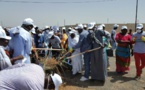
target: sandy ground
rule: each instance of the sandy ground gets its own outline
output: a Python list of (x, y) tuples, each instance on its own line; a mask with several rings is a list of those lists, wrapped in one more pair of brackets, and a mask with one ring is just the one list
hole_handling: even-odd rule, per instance
[(135, 68), (134, 59), (132, 56), (131, 61), (130, 70), (127, 74), (121, 75), (117, 74), (115, 71), (115, 59), (114, 57), (110, 57), (109, 59), (111, 67), (111, 68), (108, 72), (108, 76), (106, 82), (103, 84), (102, 82), (98, 82), (98, 81), (93, 82), (89, 80), (84, 82), (81, 82), (79, 79), (81, 78), (81, 74), (76, 76), (77, 77), (71, 78), (71, 71), (65, 71), (65, 74), (63, 74), (63, 77), (65, 77), (64, 81), (66, 84), (62, 86), (61, 86), (59, 90), (145, 90), (145, 68), (143, 71), (141, 80), (135, 80), (134, 78), (136, 74), (135, 73), (136, 69)]

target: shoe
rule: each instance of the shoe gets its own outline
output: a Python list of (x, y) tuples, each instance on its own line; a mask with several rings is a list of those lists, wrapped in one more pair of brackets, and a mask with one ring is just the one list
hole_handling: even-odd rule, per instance
[(87, 78), (83, 76), (82, 76), (80, 80), (81, 81), (85, 81), (89, 79)]
[(141, 76), (135, 76), (136, 81), (137, 80), (140, 80), (141, 78)]
[(119, 71), (121, 72), (117, 72), (117, 74), (123, 74), (123, 72)]

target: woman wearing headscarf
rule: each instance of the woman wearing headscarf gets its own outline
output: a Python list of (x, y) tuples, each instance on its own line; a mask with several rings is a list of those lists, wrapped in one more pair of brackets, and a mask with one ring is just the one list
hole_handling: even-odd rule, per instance
[(121, 31), (121, 32), (116, 35), (115, 39), (117, 42), (118, 43), (116, 51), (116, 72), (119, 73), (124, 73), (129, 70), (130, 62), (130, 50), (132, 47), (131, 41), (132, 39), (130, 35), (128, 34), (127, 33), (127, 26), (122, 26)]

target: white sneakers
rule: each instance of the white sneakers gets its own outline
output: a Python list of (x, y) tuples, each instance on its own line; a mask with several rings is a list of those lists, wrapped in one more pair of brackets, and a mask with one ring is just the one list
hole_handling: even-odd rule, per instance
[(85, 81), (89, 79), (87, 78), (83, 76), (82, 76), (80, 80), (81, 81)]

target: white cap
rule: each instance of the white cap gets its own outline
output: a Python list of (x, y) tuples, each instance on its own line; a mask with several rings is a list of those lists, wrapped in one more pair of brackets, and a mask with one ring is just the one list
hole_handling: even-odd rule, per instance
[(80, 24), (75, 28), (78, 29), (83, 29), (83, 25), (81, 24)]
[(62, 30), (65, 30), (67, 28), (63, 27), (62, 26)]
[(45, 26), (45, 29), (50, 28), (50, 26)]
[(70, 27), (67, 29), (71, 30), (73, 28)]
[(105, 28), (105, 24), (101, 24), (103, 28), (104, 26)]
[(53, 81), (55, 86), (55, 90), (59, 90), (59, 86), (62, 84), (62, 79), (59, 75), (55, 73), (53, 76), (52, 74), (50, 75)]
[(126, 29), (127, 29), (127, 26), (122, 26), (121, 30)]
[(92, 22), (88, 24), (88, 29), (92, 29), (95, 25), (97, 23), (94, 22)]
[(75, 33), (76, 35), (77, 31), (76, 30), (72, 30), (68, 33), (70, 34)]
[(22, 24), (29, 25), (33, 25), (34, 26), (33, 20), (31, 18), (27, 18), (23, 20), (25, 21), (22, 22)]
[(138, 24), (136, 28), (138, 29), (142, 29), (143, 28), (143, 24)]
[(86, 28), (88, 26), (85, 24), (82, 26)]
[(1, 38), (9, 40), (11, 39), (11, 37), (6, 35), (5, 31), (3, 30), (1, 26), (0, 27), (1, 27), (0, 30), (0, 38)]
[(59, 27), (55, 26), (54, 26), (51, 28), (55, 31), (59, 31)]
[(114, 28), (117, 27), (118, 29), (119, 25), (118, 24), (114, 24)]
[(100, 24), (97, 28), (97, 30), (103, 30), (103, 26), (101, 25)]
[(71, 31), (73, 29), (70, 27), (69, 26), (68, 31)]
[(52, 32), (51, 30), (48, 34), (48, 38), (50, 39), (54, 34), (53, 30)]

